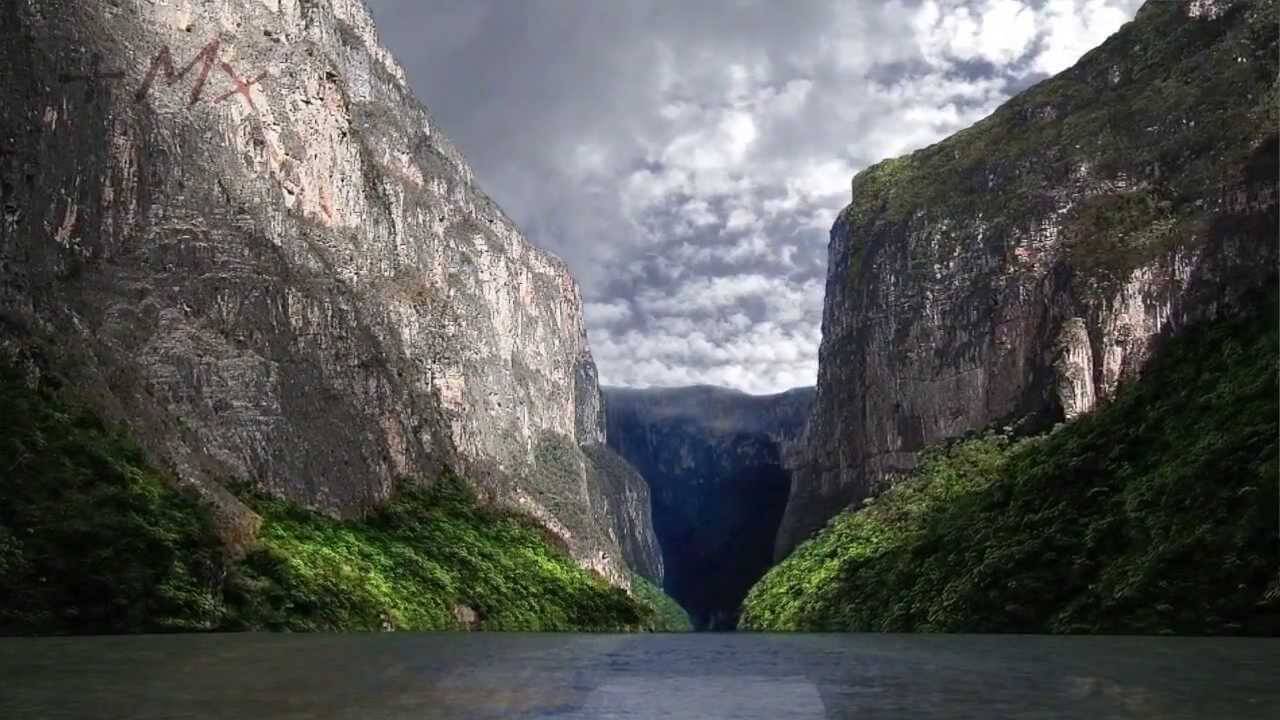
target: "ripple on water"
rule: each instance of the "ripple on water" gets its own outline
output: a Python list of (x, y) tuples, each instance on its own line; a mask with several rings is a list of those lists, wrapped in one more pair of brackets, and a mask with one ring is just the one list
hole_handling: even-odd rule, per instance
[(0, 639), (0, 718), (187, 720), (248, 717), (257, 720), (486, 720), (493, 718), (764, 720), (823, 718), (1125, 718), (1271, 720), (1280, 716), (1280, 695), (1273, 669), (1280, 666), (1280, 644), (1274, 640), (1001, 636), (788, 635), (734, 634), (636, 635), (474, 634), (231, 635)]

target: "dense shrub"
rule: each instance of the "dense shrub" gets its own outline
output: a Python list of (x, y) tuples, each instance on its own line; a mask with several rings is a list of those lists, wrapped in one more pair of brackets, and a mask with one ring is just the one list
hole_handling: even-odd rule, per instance
[(646, 628), (659, 632), (687, 632), (693, 629), (689, 615), (677, 602), (644, 577), (633, 573), (631, 577), (633, 593), (637, 600), (654, 610), (654, 615)]
[(16, 368), (0, 363), (0, 633), (104, 633), (211, 629), (221, 620), (218, 581), (223, 554), (203, 509), (192, 499), (172, 489), (161, 474), (148, 466), (140, 450), (119, 431), (104, 426), (91, 412), (67, 400), (47, 384), (31, 389)]
[[(169, 477), (148, 465), (142, 452), (119, 430), (108, 427), (48, 381), (33, 387), (11, 366), (0, 363), (0, 624), (0, 634), (112, 633), (233, 629), (443, 629), (461, 627), (462, 606), (473, 611), (476, 628), (498, 630), (638, 630), (669, 625), (670, 607), (653, 608), (577, 566), (531, 520), (478, 507), (462, 481), (448, 473), (426, 488), (406, 482), (390, 506), (363, 520), (339, 521), (272, 499), (246, 496), (264, 518), (258, 543), (243, 561), (227, 564), (207, 513), (196, 500), (177, 490)], [(658, 605), (662, 596), (641, 591), (639, 597)]]
[(746, 601), (742, 627), (763, 630), (965, 631), (1280, 634), (1280, 553), (1278, 479), (1278, 349), (1276, 297), (1257, 299), (1263, 311), (1251, 319), (1204, 325), (1166, 343), (1139, 381), (1124, 389), (1110, 405), (1041, 437), (1018, 439), (990, 436), (965, 440), (927, 454), (917, 472), (856, 512), (842, 514), (756, 584)]
[(453, 610), (464, 605), (475, 612), (480, 629), (549, 631), (642, 629), (653, 611), (575, 565), (570, 558), (546, 543), (540, 528), (522, 517), (479, 508), (461, 480), (447, 473), (427, 489), (407, 484), (391, 504), (367, 520), (342, 522), (306, 512), (281, 501), (258, 499), (254, 503), (265, 519), (258, 549), (241, 564), (229, 582), (228, 599), (234, 622), (240, 626), (300, 630), (331, 629), (448, 629), (460, 626)]

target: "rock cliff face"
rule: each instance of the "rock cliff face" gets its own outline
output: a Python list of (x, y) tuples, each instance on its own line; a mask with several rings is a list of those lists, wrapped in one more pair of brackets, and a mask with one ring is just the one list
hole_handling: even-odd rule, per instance
[(809, 387), (771, 396), (753, 396), (722, 388), (698, 387), (644, 390), (611, 388), (605, 390), (608, 445), (633, 464), (650, 484), (653, 506), (653, 524), (665, 555), (666, 589), (689, 613), (698, 629), (724, 629), (736, 626), (738, 607), (749, 588), (769, 567), (775, 535), (789, 491), (791, 451), (810, 408), (814, 391)]
[(660, 587), (664, 581), (664, 560), (658, 540), (653, 528), (650, 490), (647, 482), (634, 467), (612, 449), (601, 443), (583, 447), (588, 459), (589, 474), (593, 481), (590, 490), (592, 506), (598, 514), (610, 518), (614, 535), (621, 546), (622, 555), (628, 566)]
[(1091, 411), (1142, 369), (1153, 341), (1198, 319), (1231, 312), (1240, 294), (1265, 282), (1276, 263), (1277, 135), (1277, 3), (1240, 1), (1149, 2), (1131, 22), (1069, 70), (1026, 91), (974, 126), (934, 146), (873, 166), (853, 178), (853, 198), (831, 231), (817, 394), (803, 458), (778, 536), (776, 555), (782, 557), (835, 513), (865, 498), (894, 476), (912, 468), (924, 446), (996, 423), (1028, 430)]
[[(235, 543), (252, 534), (256, 518), (220, 487), (221, 480), (249, 481), (271, 493), (341, 516), (357, 515), (387, 500), (397, 476), (430, 477), (444, 464), (455, 465), (493, 501), (531, 513), (564, 539), (580, 563), (625, 586), (620, 545), (652, 543), (643, 488), (633, 476), (613, 482), (606, 504), (626, 522), (593, 510), (591, 469), (580, 447), (602, 444), (604, 427), (595, 370), (586, 342), (578, 287), (562, 261), (531, 246), (499, 208), (474, 185), (471, 170), (409, 91), (403, 71), (377, 41), (370, 16), (360, 0), (126, 0), (13, 0), (0, 7), (0, 61), (10, 70), (0, 80), (0, 336), (12, 350), (56, 367), (92, 393), (103, 413), (128, 423), (155, 456), (217, 503), (224, 536)], [(549, 469), (540, 447), (563, 448)], [(555, 477), (554, 503), (537, 477)]]

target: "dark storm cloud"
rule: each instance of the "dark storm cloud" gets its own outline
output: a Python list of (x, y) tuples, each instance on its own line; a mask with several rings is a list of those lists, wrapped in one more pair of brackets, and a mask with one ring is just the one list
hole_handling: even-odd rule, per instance
[(413, 87), (476, 170), (480, 183), (538, 244), (566, 258), (584, 287), (591, 343), (606, 384), (663, 385), (709, 382), (761, 393), (814, 382), (828, 229), (847, 198), (852, 174), (872, 162), (936, 141), (988, 114), (999, 102), (1036, 79), (1064, 68), (1134, 14), (1138, 0), (997, 0), (894, 2), (731, 0), (370, 0), (383, 39), (404, 66)]

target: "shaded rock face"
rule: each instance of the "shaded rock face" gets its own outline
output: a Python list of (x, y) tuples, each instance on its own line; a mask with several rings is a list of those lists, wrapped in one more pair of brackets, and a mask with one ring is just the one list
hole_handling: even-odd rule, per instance
[(773, 542), (790, 489), (789, 455), (811, 405), (813, 389), (800, 389), (774, 396), (752, 396), (721, 388), (693, 387), (649, 390), (605, 388), (608, 445), (633, 464), (651, 487), (653, 524), (661, 545), (666, 575), (664, 589), (688, 611), (696, 629), (733, 629), (736, 625), (739, 606), (748, 589), (770, 566)]
[[(57, 368), (92, 393), (104, 413), (128, 422), (154, 455), (217, 503), (227, 536), (252, 534), (253, 516), (220, 488), (219, 479), (247, 480), (272, 493), (338, 515), (357, 515), (387, 499), (398, 476), (430, 478), (442, 464), (456, 464), (491, 500), (538, 516), (565, 540), (578, 561), (620, 584), (627, 584), (613, 519), (593, 512), (583, 445), (604, 442), (600, 395), (585, 335), (578, 287), (562, 261), (531, 246), (501, 210), (474, 185), (471, 170), (409, 91), (402, 70), (377, 41), (369, 13), (359, 0), (171, 0), (167, 3), (12, 0), (0, 9), (0, 60), (9, 71), (0, 80), (0, 317), (5, 345)], [(568, 448), (572, 461), (558, 510), (544, 504), (524, 479), (539, 471), (537, 447), (548, 441)], [(646, 534), (639, 508), (633, 510), (633, 531)]]
[(653, 528), (650, 489), (647, 482), (632, 465), (605, 444), (584, 445), (592, 485), (589, 489), (593, 507), (597, 514), (610, 518), (613, 537), (620, 546), (623, 558), (628, 566), (660, 587), (664, 581), (664, 560), (658, 540)]
[(853, 199), (832, 228), (818, 382), (808, 437), (779, 534), (776, 555), (781, 558), (841, 509), (858, 502), (913, 466), (922, 447), (997, 423), (1030, 430), (1090, 411), (1142, 369), (1154, 341), (1200, 318), (1231, 312), (1243, 292), (1266, 282), (1276, 262), (1277, 212), (1276, 2), (1149, 2), (1132, 22), (1069, 70), (1024, 92), (972, 127), (924, 150), (874, 166), (853, 178)]

